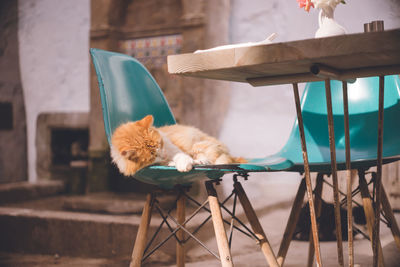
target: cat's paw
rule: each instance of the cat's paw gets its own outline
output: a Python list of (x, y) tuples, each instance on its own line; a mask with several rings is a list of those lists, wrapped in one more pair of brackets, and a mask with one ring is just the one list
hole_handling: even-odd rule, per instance
[(177, 170), (181, 172), (186, 172), (190, 171), (193, 167), (193, 158), (188, 155), (184, 153), (177, 153), (173, 158), (173, 163)]
[(175, 167), (175, 162), (174, 161), (170, 161), (168, 164), (168, 166), (173, 167)]
[(194, 164), (199, 165), (204, 165), (211, 164), (211, 163), (204, 155), (200, 154), (201, 155), (197, 155), (197, 156), (194, 160)]

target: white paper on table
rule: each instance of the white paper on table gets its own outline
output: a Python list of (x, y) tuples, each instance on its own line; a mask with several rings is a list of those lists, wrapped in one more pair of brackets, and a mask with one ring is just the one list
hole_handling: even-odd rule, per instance
[(264, 40), (263, 41), (255, 42), (250, 42), (244, 43), (234, 44), (219, 46), (212, 48), (204, 50), (197, 50), (193, 53), (200, 53), (204, 52), (220, 50), (233, 48), (246, 47), (254, 46), (258, 45), (269, 44), (275, 39), (277, 35), (276, 33), (272, 33), (271, 35)]

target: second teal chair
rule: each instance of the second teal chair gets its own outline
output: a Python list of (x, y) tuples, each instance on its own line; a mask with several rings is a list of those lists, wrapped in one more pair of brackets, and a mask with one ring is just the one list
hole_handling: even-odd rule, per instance
[[(379, 79), (375, 77), (357, 79), (356, 83), (348, 84), (349, 118), (351, 153), (352, 169), (367, 169), (376, 165), (377, 151), (378, 100)], [(324, 82), (308, 83), (303, 94), (301, 105), (308, 153), (309, 153), (310, 169), (315, 172), (322, 171), (330, 171), (330, 153), (325, 88)], [(385, 76), (384, 121), (383, 163), (387, 163), (400, 159), (400, 125), (398, 121), (400, 117), (400, 78), (396, 76)], [(345, 170), (345, 146), (342, 83), (338, 81), (331, 81), (336, 153), (338, 169)], [(296, 120), (287, 143), (275, 156), (289, 159), (294, 165), (293, 170), (303, 171), (303, 161), (297, 120)]]
[[(365, 179), (366, 171), (377, 165), (377, 150), (379, 81), (378, 77), (358, 78), (355, 83), (348, 83), (349, 126), (351, 153), (351, 168), (358, 171), (360, 185), (356, 190), (360, 190), (363, 196), (364, 208), (369, 229), (372, 229), (373, 219), (368, 211), (373, 205), (373, 198), (369, 195), (368, 186)], [(326, 101), (324, 82), (313, 82), (306, 85), (302, 98), (301, 104), (310, 171), (318, 173), (316, 191), (321, 192), (323, 177), (331, 174), (331, 164)], [(385, 76), (384, 107), (383, 165), (400, 159), (400, 80), (398, 75)], [(344, 119), (342, 82), (332, 80), (331, 87), (337, 167), (340, 170), (346, 170)], [(304, 172), (304, 166), (299, 131), (298, 122), (296, 119), (288, 140), (284, 147), (277, 153), (266, 158), (270, 160), (277, 159), (293, 164), (287, 171)], [(382, 207), (394, 236), (400, 251), (400, 232), (386, 195), (383, 191)], [(297, 221), (291, 218), (298, 218), (299, 210), (292, 210), (292, 216), (289, 220), (286, 235), (291, 237), (294, 231), (289, 231)], [(292, 207), (298, 207), (304, 198), (298, 197)], [(304, 195), (304, 181), (299, 188), (298, 195)], [(286, 251), (281, 247), (278, 257), (285, 257)], [(373, 171), (371, 182), (375, 183)], [(257, 159), (251, 162), (257, 163)], [(266, 161), (265, 157), (261, 161)]]

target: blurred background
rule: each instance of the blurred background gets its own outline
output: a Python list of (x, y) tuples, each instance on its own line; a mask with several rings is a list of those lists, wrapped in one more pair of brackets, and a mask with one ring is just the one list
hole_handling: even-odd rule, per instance
[[(64, 179), (71, 174), (71, 165), (83, 169), (82, 160), (88, 162), (89, 178), (93, 190), (101, 190), (109, 186), (108, 148), (105, 138), (97, 83), (88, 52), (90, 47), (100, 48), (130, 54), (142, 61), (155, 77), (163, 90), (178, 122), (196, 126), (226, 143), (234, 155), (248, 157), (261, 157), (278, 151), (287, 140), (295, 115), (291, 86), (277, 86), (253, 88), (247, 84), (223, 82), (173, 76), (167, 73), (166, 56), (170, 54), (184, 53), (226, 44), (261, 41), (273, 33), (278, 33), (274, 42), (281, 42), (312, 38), (318, 27), (318, 10), (312, 8), (309, 13), (299, 8), (297, 1), (261, 0), (222, 0), (218, 1), (196, 0), (67, 0), (2, 0), (0, 10), (0, 98), (2, 126), (0, 130), (0, 183), (23, 181), (35, 182), (39, 179)], [(351, 33), (363, 32), (363, 24), (375, 20), (384, 20), (386, 30), (400, 27), (400, 0), (350, 0), (345, 4), (337, 5), (334, 18)], [(283, 174), (283, 179), (294, 175)]]
[[(12, 184), (18, 182), (27, 182), (34, 184), (44, 180), (60, 180), (69, 184), (69, 189), (75, 192), (124, 191), (145, 192), (149, 187), (133, 180), (128, 181), (119, 175), (110, 163), (108, 146), (105, 136), (97, 81), (89, 55), (89, 48), (97, 48), (129, 54), (140, 60), (151, 72), (162, 89), (179, 123), (193, 125), (223, 141), (235, 156), (260, 157), (277, 152), (286, 142), (295, 118), (294, 102), (290, 85), (253, 88), (247, 84), (224, 82), (168, 75), (166, 55), (185, 53), (227, 44), (261, 41), (273, 33), (278, 33), (274, 43), (313, 38), (318, 26), (318, 10), (312, 8), (309, 13), (299, 8), (296, 0), (75, 0), (0, 0), (0, 184)], [(335, 11), (335, 19), (350, 33), (363, 33), (363, 24), (376, 20), (384, 20), (385, 30), (400, 28), (400, 0), (347, 0), (345, 4), (338, 5)], [(272, 183), (281, 183), (297, 186), (300, 174), (269, 174), (255, 175), (247, 185), (248, 194), (256, 201), (262, 202)], [(391, 185), (389, 194), (394, 208), (400, 209), (400, 196), (399, 167), (397, 163), (384, 168), (384, 182)], [(230, 183), (225, 190), (232, 190)]]

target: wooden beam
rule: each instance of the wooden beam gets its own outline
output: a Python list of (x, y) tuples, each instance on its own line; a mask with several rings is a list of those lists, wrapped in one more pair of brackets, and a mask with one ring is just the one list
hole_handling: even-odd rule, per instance
[(333, 78), (337, 80), (348, 81), (353, 81), (357, 78), (377, 76), (385, 74), (386, 75), (394, 75), (400, 73), (400, 65), (392, 65), (388, 66), (368, 67), (363, 68), (344, 70), (339, 71), (336, 75), (324, 76), (318, 76), (310, 72), (293, 74), (272, 76), (259, 77), (255, 78), (248, 78), (247, 82), (256, 87), (259, 86), (275, 85), (291, 83), (295, 82), (297, 83), (318, 81), (322, 81), (326, 79), (326, 77)]
[[(321, 213), (322, 204), (322, 200), (323, 180), (323, 173), (319, 173), (317, 174), (316, 185), (314, 190), (314, 194), (315, 198), (314, 197), (315, 205), (315, 211), (317, 218), (319, 218)], [(309, 241), (309, 250), (307, 266), (311, 267), (313, 265), (314, 259), (314, 249), (312, 236), (312, 232), (310, 230)]]
[(399, 227), (394, 216), (389, 200), (383, 186), (382, 187), (382, 193), (381, 191), (382, 197), (382, 209), (385, 214), (387, 219), (389, 223), (389, 228), (390, 228), (395, 241), (397, 247), (400, 252), (400, 232)]
[(281, 243), (278, 253), (277, 261), (280, 266), (283, 266), (286, 255), (296, 227), (299, 217), (303, 203), (304, 197), (306, 191), (306, 187), (305, 178), (303, 178), (300, 183), (293, 204), (288, 220), (287, 224)]
[(143, 210), (139, 227), (134, 246), (131, 258), (130, 267), (140, 267), (142, 261), (143, 255), (145, 248), (147, 239), (147, 235), (150, 222), (154, 200), (154, 196), (152, 193), (148, 193), (146, 197), (146, 202), (144, 207)]
[(261, 225), (255, 212), (242, 186), (240, 182), (235, 182), (234, 187), (237, 193), (242, 206), (246, 216), (255, 234), (260, 241), (259, 245), (270, 267), (278, 267), (280, 266), (277, 261), (276, 257), (268, 240)]
[(209, 204), (211, 212), (214, 229), (216, 239), (219, 252), (220, 259), (222, 267), (233, 267), (233, 263), (228, 241), (223, 222), (221, 210), (218, 199), (217, 192), (213, 186), (212, 181), (205, 182), (207, 191)]
[[(367, 223), (367, 227), (370, 239), (371, 239), (371, 246), (373, 246), (373, 237), (374, 239), (373, 232), (373, 227), (375, 218), (374, 213), (373, 205), (365, 178), (365, 176), (364, 172), (360, 171), (359, 172), (359, 183), (361, 195), (362, 196), (363, 206)], [(380, 242), (378, 242), (378, 263), (376, 266), (382, 267), (384, 266), (384, 262), (382, 248)]]
[[(176, 211), (177, 215), (177, 219), (178, 223), (184, 226), (186, 226), (182, 224), (185, 222), (185, 195), (181, 193), (177, 201), (177, 207)], [(184, 243), (182, 242), (178, 242), (177, 240), (176, 245), (176, 266), (179, 267), (184, 267), (185, 265), (185, 250)], [(183, 230), (178, 230), (176, 234), (177, 238), (179, 241), (183, 241), (185, 239), (185, 235)]]

